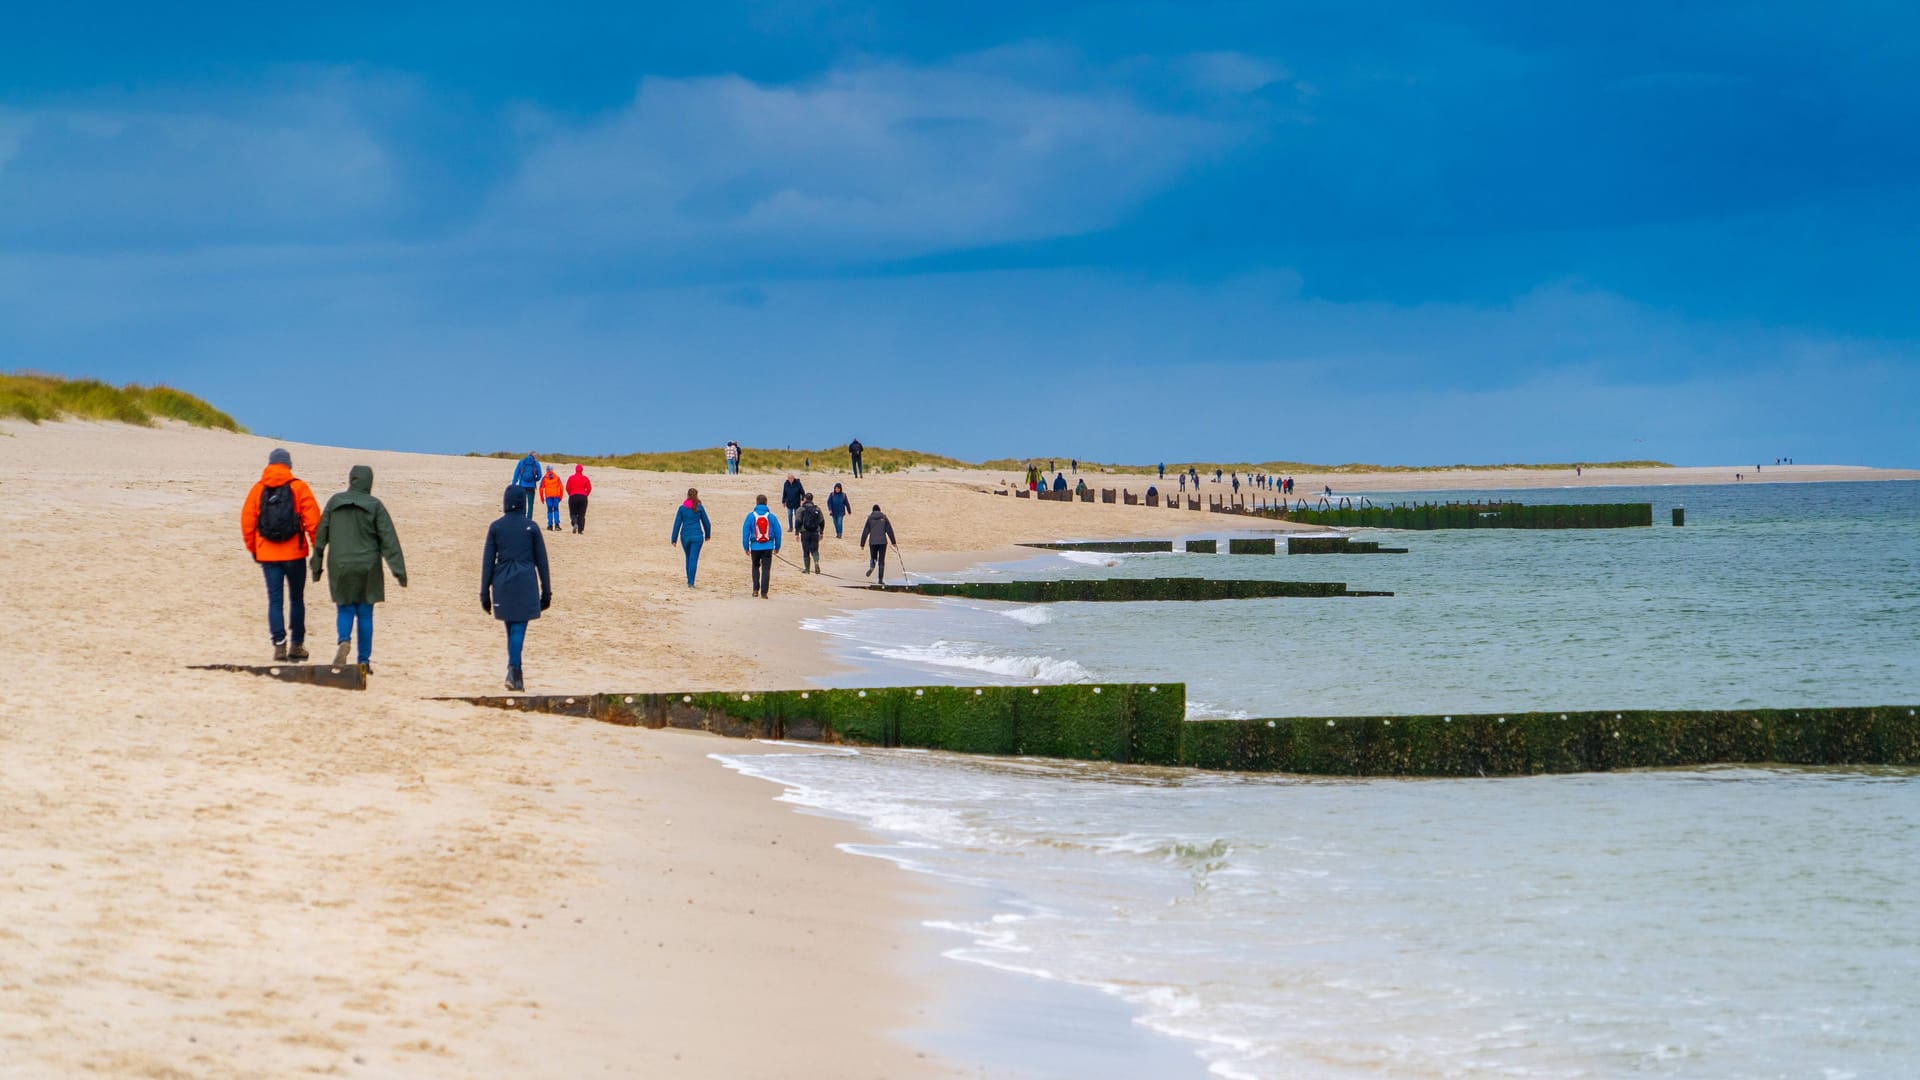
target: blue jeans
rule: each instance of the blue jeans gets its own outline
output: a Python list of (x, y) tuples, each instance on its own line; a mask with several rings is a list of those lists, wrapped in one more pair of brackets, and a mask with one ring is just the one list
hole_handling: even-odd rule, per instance
[(727, 460), (727, 474), (738, 474), (738, 464), (737, 460)]
[(508, 657), (509, 666), (517, 668), (521, 666), (524, 643), (528, 625), (526, 621), (506, 622)]
[(696, 540), (691, 542), (682, 541), (685, 558), (685, 568), (688, 587), (694, 586), (701, 547), (704, 541)]
[(357, 650), (358, 662), (367, 664), (370, 660), (373, 637), (373, 605), (369, 603), (337, 605), (337, 616), (336, 620), (337, 634), (336, 641), (345, 644), (351, 637), (357, 621), (358, 627), (358, 645)]
[(537, 488), (523, 487), (526, 498), (525, 512), (528, 518), (533, 518), (540, 501)]
[(263, 562), (259, 564), (263, 570), (268, 597), (268, 620), (272, 643), (277, 645), (287, 641), (287, 615), (291, 617), (292, 645), (304, 644), (305, 632), (304, 589), (307, 567), (303, 558), (279, 562)]
[(842, 538), (843, 534), (842, 530), (843, 526), (844, 515), (834, 515), (832, 519), (835, 531), (836, 538)]
[(547, 513), (547, 523), (550, 528), (558, 529), (560, 523), (559, 514), (560, 497), (549, 497), (544, 500), (546, 505)]

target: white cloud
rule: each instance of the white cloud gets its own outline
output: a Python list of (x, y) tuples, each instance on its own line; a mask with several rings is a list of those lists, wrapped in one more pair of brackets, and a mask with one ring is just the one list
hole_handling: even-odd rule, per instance
[(763, 86), (735, 76), (645, 80), (629, 105), (611, 117), (573, 127), (557, 122), (528, 150), (516, 179), (495, 199), (480, 232), (674, 259), (769, 257), (805, 262), (894, 257), (1078, 233), (1108, 226), (1206, 154), (1231, 143), (1232, 129), (1211, 119), (1155, 113), (1116, 91), (1036, 87), (990, 65), (957, 64), (937, 69), (876, 65), (841, 71), (801, 86)]

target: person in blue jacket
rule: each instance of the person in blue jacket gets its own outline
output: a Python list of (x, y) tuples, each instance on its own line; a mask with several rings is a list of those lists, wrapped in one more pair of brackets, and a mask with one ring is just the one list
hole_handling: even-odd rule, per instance
[(796, 513), (801, 504), (804, 493), (804, 485), (793, 473), (789, 474), (783, 486), (781, 500), (787, 511), (787, 524), (790, 529), (793, 525)]
[(841, 483), (835, 483), (826, 503), (826, 508), (835, 528), (836, 538), (843, 538), (843, 519), (850, 511), (850, 501)]
[(689, 488), (686, 499), (677, 510), (670, 540), (670, 546), (677, 543), (683, 548), (685, 559), (685, 569), (688, 588), (694, 588), (700, 551), (704, 542), (712, 537), (711, 522), (699, 498), (697, 489)]
[(503, 500), (503, 516), (490, 525), (484, 546), (480, 602), (482, 609), (505, 624), (508, 648), (507, 690), (518, 692), (524, 689), (522, 655), (527, 625), (552, 605), (552, 588), (546, 547), (541, 529), (528, 517), (525, 489), (517, 485), (507, 487)]
[(539, 504), (538, 489), (544, 476), (545, 470), (532, 451), (517, 464), (513, 478), (514, 485), (522, 489), (525, 496), (525, 516), (532, 517), (535, 509)]
[(743, 523), (742, 539), (743, 549), (750, 555), (753, 595), (760, 598), (767, 598), (773, 556), (780, 550), (782, 542), (782, 529), (778, 516), (769, 511), (767, 496), (760, 495), (752, 512), (747, 515)]
[(1066, 482), (1063, 474), (1056, 472), (1056, 476), (1053, 482), (1052, 490), (1056, 492), (1061, 492), (1066, 491), (1068, 486)]

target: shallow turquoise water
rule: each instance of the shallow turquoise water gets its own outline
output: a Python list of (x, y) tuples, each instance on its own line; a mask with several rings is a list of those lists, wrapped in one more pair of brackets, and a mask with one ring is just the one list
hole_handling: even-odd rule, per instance
[[(801, 751), (731, 763), (788, 786), (788, 800), (868, 824), (878, 853), (973, 886), (974, 901), (937, 922), (956, 959), (1105, 990), (1226, 1077), (1870, 1077), (1920, 1075), (1920, 771), (1735, 768), (1492, 780), (1334, 782), (917, 753)], [(955, 602), (820, 620), (860, 670), (839, 682), (1184, 680), (1200, 715), (1920, 703), (1920, 483), (1608, 490), (1603, 497), (1687, 505), (1688, 526), (1601, 532), (1383, 533), (1413, 549), (1408, 556), (1046, 556), (980, 573), (1264, 576), (1394, 590), (1395, 598), (1024, 606)], [(1523, 498), (1595, 498), (1591, 489)]]

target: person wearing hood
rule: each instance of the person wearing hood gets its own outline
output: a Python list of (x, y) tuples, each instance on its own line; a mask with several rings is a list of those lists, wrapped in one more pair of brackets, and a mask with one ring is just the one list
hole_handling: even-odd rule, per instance
[(527, 625), (552, 605), (552, 590), (546, 545), (541, 530), (527, 517), (526, 507), (527, 489), (515, 484), (507, 488), (503, 498), (503, 515), (489, 526), (484, 548), (480, 600), (481, 608), (505, 624), (508, 652), (507, 690), (524, 690), (522, 658)]
[(850, 459), (852, 475), (857, 479), (864, 475), (863, 455), (865, 446), (856, 438), (849, 443), (848, 448)]
[(1052, 484), (1052, 490), (1057, 493), (1066, 491), (1068, 488), (1064, 475), (1056, 471), (1056, 475)]
[(560, 526), (559, 504), (564, 493), (564, 486), (556, 471), (548, 466), (541, 483), (540, 496), (546, 507), (547, 530), (559, 532)]
[(566, 480), (565, 489), (567, 495), (569, 518), (573, 534), (583, 534), (589, 497), (592, 487), (590, 479), (584, 474), (584, 466), (576, 464), (574, 474)]
[(803, 556), (802, 573), (823, 573), (823, 568), (819, 548), (826, 524), (825, 517), (820, 508), (815, 503), (812, 493), (804, 493), (796, 520), (796, 530), (800, 538)]
[(889, 520), (878, 504), (874, 504), (861, 534), (860, 543), (869, 547), (870, 561), (866, 576), (873, 576), (878, 569), (878, 583), (884, 585), (886, 551), (889, 543), (898, 543)]
[(742, 537), (743, 549), (750, 555), (753, 595), (760, 598), (766, 598), (770, 582), (771, 567), (774, 554), (780, 550), (782, 543), (782, 530), (777, 516), (769, 510), (767, 496), (759, 495), (753, 510), (744, 519)]
[(337, 609), (337, 647), (332, 663), (344, 667), (352, 649), (354, 627), (358, 628), (358, 666), (363, 675), (370, 674), (374, 605), (384, 601), (383, 558), (402, 589), (408, 585), (404, 558), (391, 517), (383, 502), (371, 495), (373, 471), (362, 464), (349, 470), (348, 489), (333, 496), (325, 507), (316, 534), (309, 566), (316, 583), (326, 570), (331, 598)]
[(677, 543), (684, 549), (685, 569), (688, 588), (694, 588), (701, 546), (712, 536), (712, 525), (695, 488), (688, 488), (685, 501), (677, 509), (669, 542), (671, 546)]
[(804, 487), (793, 472), (789, 474), (782, 488), (781, 503), (786, 508), (788, 520), (787, 524), (789, 528), (793, 527), (796, 513), (801, 503), (804, 492)]
[(826, 503), (826, 509), (833, 522), (837, 539), (843, 538), (843, 521), (850, 511), (850, 501), (841, 483), (835, 483)]
[(304, 645), (306, 629), (304, 605), (305, 561), (313, 534), (320, 524), (321, 510), (308, 485), (292, 475), (290, 452), (278, 447), (270, 452), (268, 464), (242, 504), (240, 523), (244, 547), (263, 571), (268, 597), (268, 624), (275, 662), (304, 661), (309, 655)]
[(529, 452), (517, 465), (513, 477), (513, 483), (522, 489), (525, 496), (525, 515), (531, 518), (538, 503), (538, 490), (545, 471), (533, 452)]

